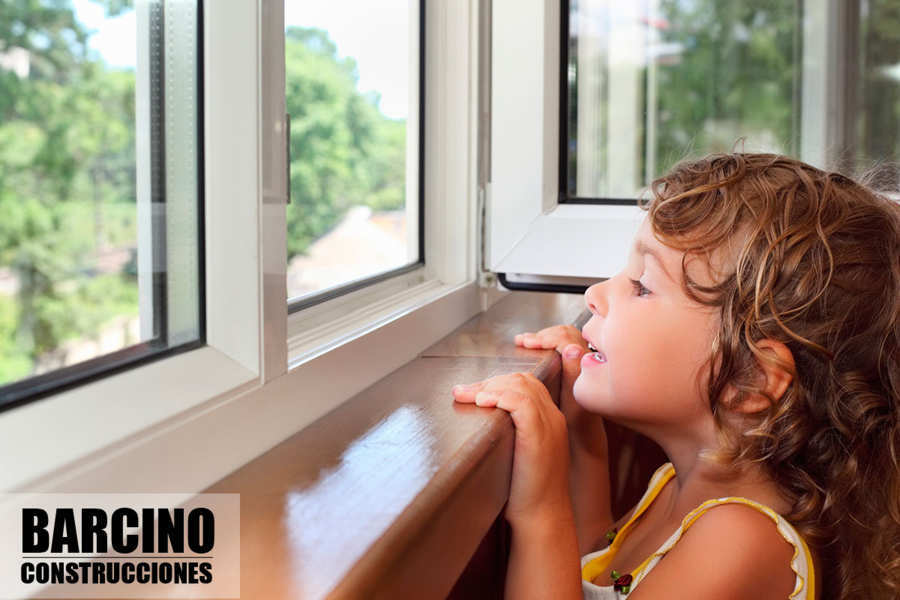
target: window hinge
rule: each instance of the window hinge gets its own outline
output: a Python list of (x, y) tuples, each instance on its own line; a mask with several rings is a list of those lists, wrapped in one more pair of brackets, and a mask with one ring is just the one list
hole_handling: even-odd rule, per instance
[(497, 286), (497, 277), (495, 273), (488, 271), (479, 271), (478, 278), (478, 286), (481, 288), (493, 288)]

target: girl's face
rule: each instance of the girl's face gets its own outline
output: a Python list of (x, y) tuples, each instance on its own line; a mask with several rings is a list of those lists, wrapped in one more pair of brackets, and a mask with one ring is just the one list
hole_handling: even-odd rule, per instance
[[(603, 355), (599, 361), (594, 353), (585, 354), (581, 364), (582, 369), (574, 387), (575, 400), (585, 408), (640, 431), (675, 428), (681, 431), (699, 426), (712, 416), (705, 395), (708, 373), (701, 365), (709, 358), (719, 319), (717, 309), (692, 302), (681, 289), (681, 261), (684, 253), (661, 244), (652, 233), (646, 217), (638, 232), (625, 269), (614, 277), (590, 287), (585, 294), (585, 301), (593, 316), (582, 329), (583, 336)], [(693, 280), (705, 284), (713, 283), (711, 274), (701, 260), (688, 260), (686, 267)]]

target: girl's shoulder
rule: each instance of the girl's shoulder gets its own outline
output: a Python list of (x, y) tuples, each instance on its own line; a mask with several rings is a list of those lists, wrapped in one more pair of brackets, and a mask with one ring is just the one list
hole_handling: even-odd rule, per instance
[(815, 598), (812, 556), (798, 532), (780, 515), (767, 506), (739, 497), (727, 497), (706, 501), (686, 516), (681, 526), (656, 554), (665, 558), (646, 571), (646, 579), (634, 591), (639, 593), (635, 598), (672, 597), (673, 584), (678, 589), (677, 598), (729, 597), (738, 598), (777, 597), (810, 600)]
[[(783, 597), (798, 600), (815, 600), (815, 576), (811, 553), (802, 538), (789, 522), (768, 506), (743, 497), (723, 497), (705, 501), (685, 516), (673, 534), (631, 574), (633, 582), (630, 598), (736, 598)], [(618, 539), (610, 547), (590, 553), (581, 558), (584, 598), (625, 598), (622, 594), (610, 587), (600, 587), (592, 583), (597, 573), (606, 569), (617, 552)], [(675, 474), (672, 463), (664, 463), (652, 476), (645, 494), (630, 513), (622, 519), (627, 521), (619, 537), (628, 533), (629, 525), (652, 503)]]

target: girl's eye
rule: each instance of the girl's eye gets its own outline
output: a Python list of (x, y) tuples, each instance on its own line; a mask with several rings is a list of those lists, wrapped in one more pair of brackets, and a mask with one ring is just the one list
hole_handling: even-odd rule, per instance
[(639, 280), (630, 279), (630, 280), (636, 291), (638, 296), (642, 296), (647, 295), (641, 292), (650, 292), (650, 290), (644, 286)]

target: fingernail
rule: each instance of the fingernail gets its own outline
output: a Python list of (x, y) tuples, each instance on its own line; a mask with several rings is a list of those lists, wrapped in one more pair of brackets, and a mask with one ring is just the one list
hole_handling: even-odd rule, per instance
[(568, 348), (565, 352), (566, 358), (572, 359), (577, 358), (582, 351), (577, 346), (573, 346)]

